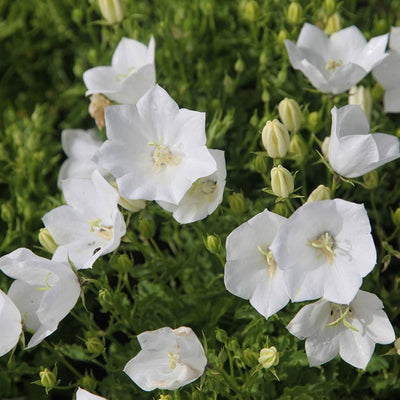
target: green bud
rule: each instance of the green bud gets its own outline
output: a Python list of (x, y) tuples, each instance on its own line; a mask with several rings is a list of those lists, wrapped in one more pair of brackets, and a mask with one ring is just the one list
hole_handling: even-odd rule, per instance
[(268, 90), (266, 89), (264, 89), (262, 93), (261, 98), (264, 103), (266, 103), (270, 101), (270, 95)]
[(253, 0), (254, 1), (248, 1), (245, 6), (244, 9), (243, 15), (244, 19), (250, 22), (256, 21), (255, 20), (258, 14), (258, 9), (259, 7), (257, 2)]
[(331, 15), (328, 17), (324, 32), (329, 35), (330, 35), (340, 30), (341, 29), (341, 25), (340, 16), (336, 11), (335, 13)]
[(308, 203), (318, 201), (330, 199), (330, 188), (325, 186), (321, 184), (317, 188), (312, 191), (307, 200)]
[(231, 211), (236, 215), (240, 215), (244, 213), (245, 211), (245, 204), (244, 197), (242, 193), (234, 193), (229, 196), (228, 197), (228, 201)]
[(235, 85), (231, 77), (227, 74), (225, 74), (223, 81), (223, 85), (226, 93), (227, 95), (231, 95), (234, 93), (235, 89)]
[(249, 348), (245, 348), (247, 349), (244, 349), (242, 355), (243, 361), (246, 365), (250, 367), (254, 367), (257, 363), (257, 358), (258, 354), (254, 351)]
[(400, 356), (400, 338), (397, 338), (394, 343), (394, 347), (398, 355)]
[(206, 239), (205, 245), (208, 251), (212, 254), (218, 254), (219, 251), (221, 247), (221, 242), (220, 238), (216, 235), (208, 235)]
[(288, 33), (287, 31), (283, 29), (284, 30), (280, 30), (278, 36), (278, 41), (280, 44), (284, 44), (284, 40), (288, 38)]
[(229, 339), (227, 334), (225, 330), (217, 328), (216, 331), (216, 337), (217, 341), (218, 341), (225, 344), (228, 340)]
[(281, 165), (277, 165), (279, 166), (271, 169), (271, 182), (272, 190), (275, 195), (279, 197), (286, 198), (293, 192), (294, 188), (294, 182), (292, 174), (285, 168)]
[(272, 121), (267, 121), (265, 126), (262, 131), (262, 141), (263, 145), (267, 152), (269, 157), (276, 158), (286, 157), (285, 156), (289, 150), (290, 138), (287, 128), (279, 120), (275, 119)]
[(253, 166), (255, 170), (256, 171), (262, 174), (266, 173), (267, 165), (266, 157), (265, 157), (261, 155), (257, 155), (253, 160)]
[(279, 103), (278, 110), (280, 118), (289, 131), (293, 132), (297, 132), (299, 130), (302, 123), (303, 117), (299, 104), (293, 99), (285, 98)]
[(40, 382), (40, 384), (45, 388), (46, 392), (46, 394), (52, 389), (57, 386), (58, 382), (57, 377), (57, 370), (55, 367), (54, 372), (46, 368), (39, 372)]
[(392, 220), (395, 225), (395, 226), (400, 228), (400, 208), (398, 208), (393, 212), (392, 213)]
[(279, 354), (275, 346), (270, 346), (272, 347), (261, 349), (260, 354), (258, 361), (263, 367), (264, 368), (268, 369), (279, 364)]
[(153, 237), (155, 233), (155, 225), (154, 220), (150, 217), (145, 216), (141, 218), (139, 222), (138, 229), (140, 233), (145, 239), (149, 239)]
[(13, 222), (14, 218), (15, 215), (13, 206), (8, 202), (7, 203), (3, 203), (1, 206), (1, 216), (2, 220), (9, 224)]
[(348, 104), (360, 105), (363, 110), (367, 116), (369, 120), (371, 116), (372, 102), (372, 96), (370, 90), (364, 86), (360, 85), (361, 86), (353, 86), (349, 91)]
[(242, 58), (238, 58), (238, 59), (235, 63), (234, 68), (236, 72), (240, 73), (244, 71), (245, 69), (245, 64)]
[(379, 179), (378, 172), (375, 170), (373, 170), (363, 175), (363, 182), (367, 190), (375, 190), (379, 185)]
[(294, 134), (290, 142), (289, 148), (289, 152), (292, 153), (293, 157), (296, 161), (296, 162), (301, 163), (307, 155), (308, 153), (308, 149), (306, 144), (302, 136), (298, 134)]
[(112, 294), (108, 289), (104, 288), (99, 290), (99, 296), (98, 294), (99, 301), (102, 306), (105, 306), (112, 305), (113, 301), (112, 300)]
[(310, 113), (309, 113), (308, 117), (307, 122), (308, 127), (311, 132), (316, 132), (320, 124), (320, 120), (319, 113), (318, 111), (314, 111)]
[(329, 15), (335, 12), (336, 10), (336, 1), (334, 0), (324, 0), (324, 8), (325, 12)]
[(286, 17), (287, 18), (287, 22), (292, 25), (296, 25), (300, 24), (303, 20), (303, 9), (301, 5), (300, 4), (296, 2), (292, 2), (289, 6)]
[[(169, 394), (165, 395), (161, 394), (158, 400), (173, 400), (171, 395)], [(192, 398), (193, 400), (193, 397)]]
[(92, 392), (93, 391), (96, 389), (97, 383), (96, 379), (91, 374), (85, 373), (85, 374), (81, 379), (81, 387), (87, 390)]
[(126, 273), (132, 270), (132, 269), (134, 265), (134, 260), (129, 256), (125, 253), (118, 256), (117, 265), (117, 270), (122, 273)]
[(47, 251), (52, 254), (55, 252), (58, 246), (53, 239), (49, 232), (47, 228), (41, 228), (38, 237), (38, 239), (43, 248)]
[(287, 206), (282, 202), (277, 202), (274, 206), (273, 210), (271, 210), (275, 213), (284, 217), (289, 217), (290, 213), (290, 212)]
[(103, 352), (104, 350), (104, 343), (100, 338), (96, 337), (90, 337), (85, 342), (87, 350), (94, 355), (97, 356)]
[(114, 24), (122, 21), (124, 16), (123, 9), (123, 5), (121, 0), (98, 0), (99, 7), (103, 17), (109, 24)]

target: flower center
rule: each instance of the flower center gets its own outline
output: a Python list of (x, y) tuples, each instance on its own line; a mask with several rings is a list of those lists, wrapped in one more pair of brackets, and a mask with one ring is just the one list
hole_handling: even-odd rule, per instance
[(328, 263), (328, 264), (332, 264), (333, 260), (336, 255), (334, 251), (335, 247), (335, 242), (333, 237), (327, 232), (326, 232), (321, 235), (315, 240), (314, 241), (310, 241), (310, 245), (315, 248), (316, 248), (318, 252), (318, 256), (325, 256)]
[(270, 277), (273, 277), (276, 271), (277, 267), (276, 262), (272, 253), (272, 252), (267, 244), (264, 244), (264, 247), (258, 246), (258, 249), (265, 259)]
[(168, 352), (169, 366), (169, 368), (173, 370), (174, 368), (175, 370), (176, 366), (178, 359), (178, 354), (170, 352)]
[(117, 74), (115, 78), (117, 82), (119, 82), (123, 80), (129, 76), (135, 69), (135, 68), (136, 67), (132, 66), (128, 68), (126, 73), (123, 73)]
[(327, 71), (329, 71), (334, 72), (335, 70), (343, 65), (343, 61), (340, 59), (338, 60), (334, 60), (330, 59), (327, 63), (325, 67)]
[(155, 147), (152, 157), (155, 166), (158, 171), (163, 170), (168, 166), (177, 166), (181, 161), (181, 157), (177, 155), (172, 153), (168, 147), (162, 142), (164, 138), (161, 138), (159, 143), (149, 142), (148, 144)]
[(198, 195), (207, 197), (207, 200), (210, 202), (214, 200), (218, 192), (216, 189), (217, 189), (217, 181), (214, 180), (209, 178), (200, 178), (194, 182), (189, 190), (189, 197), (190, 197)]
[(328, 327), (339, 326), (344, 326), (354, 331), (358, 332), (358, 329), (351, 325), (351, 321), (353, 318), (353, 312), (352, 308), (348, 305), (343, 305), (334, 303), (330, 303), (330, 313), (329, 322), (327, 325)]
[(90, 232), (96, 232), (96, 235), (106, 240), (111, 240), (113, 235), (113, 226), (106, 226), (101, 224), (101, 220), (102, 219), (98, 218), (94, 220), (88, 220), (89, 225), (90, 229)]

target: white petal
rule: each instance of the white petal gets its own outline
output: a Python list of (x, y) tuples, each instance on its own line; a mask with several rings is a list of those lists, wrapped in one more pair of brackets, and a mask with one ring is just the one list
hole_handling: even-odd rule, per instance
[(360, 66), (354, 63), (347, 63), (340, 67), (335, 70), (332, 74), (328, 80), (328, 84), (333, 94), (337, 94), (342, 93), (348, 90), (366, 76), (368, 72)]
[(0, 333), (0, 357), (9, 352), (18, 342), (20, 335), (22, 331), (21, 314), (17, 307), (9, 297), (4, 293), (0, 289), (0, 326), (2, 327)]
[(329, 327), (325, 330), (324, 335), (311, 337), (306, 339), (305, 348), (306, 352), (309, 362), (310, 366), (318, 366), (327, 362), (331, 360), (338, 354), (339, 350), (339, 338), (334, 327)]
[(360, 65), (368, 72), (369, 72), (376, 66), (384, 60), (389, 55), (385, 51), (387, 44), (388, 38), (388, 34), (383, 34), (385, 35), (378, 36), (371, 39), (368, 43), (356, 57), (355, 55), (355, 61)]
[(65, 153), (68, 157), (76, 158), (83, 160), (90, 160), (91, 158), (102, 144), (102, 142), (97, 136), (95, 130), (70, 129), (66, 129), (62, 131), (61, 136), (62, 146)]
[(88, 70), (83, 73), (83, 80), (87, 88), (86, 95), (97, 93), (101, 93), (105, 94), (114, 92), (119, 89), (119, 85), (115, 77), (115, 73), (112, 67), (108, 66), (98, 66), (100, 67), (95, 67)]
[[(341, 331), (340, 342), (340, 346), (339, 353), (342, 359), (351, 365), (357, 368), (365, 369), (369, 361), (372, 356), (375, 346), (375, 344), (371, 338), (361, 332), (356, 332), (350, 329), (344, 329)], [(357, 329), (359, 328), (354, 322), (353, 326)]]
[(108, 400), (103, 397), (95, 395), (79, 387), (76, 393), (76, 400)]
[(322, 56), (325, 60), (328, 56), (327, 52), (329, 48), (329, 39), (323, 31), (317, 27), (309, 23), (305, 23), (302, 28), (300, 32), (298, 40), (296, 46), (300, 48), (311, 49)]
[(384, 104), (385, 112), (388, 113), (396, 113), (400, 112), (400, 87), (398, 87), (391, 89), (387, 89), (384, 96)]

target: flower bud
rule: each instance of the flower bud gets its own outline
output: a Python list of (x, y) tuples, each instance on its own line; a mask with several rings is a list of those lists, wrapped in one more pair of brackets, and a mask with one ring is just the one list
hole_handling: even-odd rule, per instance
[(308, 149), (306, 144), (304, 140), (301, 135), (297, 134), (295, 134), (292, 138), (290, 142), (289, 148), (289, 152), (292, 153), (293, 157), (298, 163), (302, 163), (302, 162), (307, 155), (308, 153)]
[(104, 288), (99, 290), (98, 298), (101, 305), (103, 306), (112, 305), (112, 296), (111, 292), (107, 289)]
[(279, 31), (277, 40), (278, 40), (279, 43), (284, 44), (284, 40), (288, 38), (288, 32), (285, 30), (283, 29)]
[(104, 108), (111, 105), (112, 103), (102, 95), (98, 93), (94, 93), (90, 98), (90, 102), (88, 111), (91, 116), (91, 117), (95, 119), (96, 126), (101, 130), (105, 125)]
[(392, 213), (392, 220), (396, 227), (400, 227), (400, 208), (398, 208), (393, 212)]
[(303, 10), (302, 6), (298, 3), (296, 2), (292, 2), (289, 6), (286, 17), (287, 17), (287, 22), (292, 25), (296, 25), (300, 24), (303, 20)]
[(265, 157), (261, 155), (258, 155), (254, 158), (253, 163), (254, 170), (262, 174), (266, 172), (267, 166), (266, 158)]
[(230, 208), (233, 213), (234, 214), (239, 215), (243, 214), (245, 210), (245, 206), (244, 197), (242, 193), (234, 193), (229, 196), (228, 197), (228, 201)]
[(330, 188), (325, 186), (321, 184), (317, 188), (312, 191), (307, 200), (307, 202), (312, 202), (331, 199), (330, 198)]
[(394, 346), (396, 350), (398, 355), (400, 356), (400, 338), (397, 338), (394, 343)]
[(366, 189), (371, 190), (375, 190), (379, 185), (379, 179), (378, 172), (375, 170), (373, 170), (363, 175), (363, 182), (365, 186)]
[(268, 121), (263, 129), (262, 134), (262, 142), (267, 152), (270, 157), (275, 158), (284, 157), (287, 153), (290, 143), (290, 139), (288, 131), (286, 127), (280, 122), (276, 118), (272, 121)]
[(349, 90), (348, 104), (360, 105), (363, 110), (370, 120), (372, 105), (372, 96), (370, 90), (361, 85), (359, 86), (354, 86)]
[(330, 138), (328, 135), (323, 141), (321, 146), (321, 150), (324, 157), (327, 159), (329, 158), (329, 146)]
[(248, 366), (250, 367), (254, 367), (257, 363), (257, 352), (256, 352), (249, 348), (247, 348), (243, 350), (242, 355), (243, 362)]
[(272, 211), (276, 214), (280, 215), (284, 217), (289, 217), (290, 213), (290, 211), (284, 202), (277, 202), (274, 206), (274, 207)]
[(219, 251), (221, 247), (221, 241), (219, 237), (215, 235), (208, 235), (205, 242), (205, 245), (208, 251), (212, 254), (217, 254)]
[(293, 192), (294, 188), (294, 182), (292, 174), (285, 168), (281, 164), (277, 167), (272, 168), (271, 173), (271, 182), (272, 190), (275, 195), (279, 197), (286, 198)]
[(96, 337), (91, 337), (86, 340), (86, 346), (88, 351), (94, 355), (97, 356), (103, 352), (104, 350), (104, 344), (102, 340), (100, 338)]
[(161, 394), (158, 400), (173, 400), (171, 395), (169, 394), (165, 395)]
[(258, 361), (263, 367), (264, 368), (268, 369), (279, 364), (279, 354), (275, 346), (270, 346), (272, 347), (261, 349), (260, 354), (260, 358), (259, 356)]
[(153, 237), (155, 233), (155, 226), (154, 221), (152, 218), (148, 217), (142, 217), (139, 222), (138, 229), (140, 233), (145, 239), (149, 239)]
[(334, 13), (328, 17), (324, 32), (329, 35), (330, 35), (340, 30), (341, 28), (341, 26), (340, 15), (336, 12)]
[(45, 250), (52, 254), (54, 254), (54, 253), (58, 246), (53, 239), (49, 232), (47, 228), (41, 228), (38, 237), (40, 243)]
[(244, 19), (250, 22), (253, 22), (256, 18), (258, 14), (258, 9), (259, 7), (257, 2), (253, 0), (252, 1), (248, 1), (245, 6), (244, 9), (243, 15)]
[(125, 253), (124, 254), (120, 254), (118, 257), (117, 264), (117, 270), (122, 273), (127, 273), (127, 272), (131, 271), (134, 265), (134, 260), (129, 256)]
[(97, 382), (93, 375), (90, 374), (90, 375), (86, 372), (84, 376), (81, 378), (80, 382), (81, 382), (80, 386), (85, 389), (89, 391), (93, 391), (96, 389), (97, 383)]
[(313, 132), (317, 131), (320, 121), (319, 113), (318, 111), (314, 111), (309, 113), (307, 121), (308, 127), (311, 132)]
[(39, 371), (40, 380), (40, 384), (45, 388), (46, 392), (46, 394), (52, 389), (57, 386), (58, 382), (57, 377), (57, 369), (55, 368), (54, 372), (50, 370), (47, 368), (43, 369), (40, 373)]
[(227, 334), (225, 330), (217, 328), (216, 331), (216, 339), (221, 343), (227, 343), (228, 339), (229, 339)]
[(302, 124), (303, 116), (298, 103), (293, 99), (285, 98), (279, 103), (278, 110), (280, 118), (289, 131), (293, 132), (297, 132)]
[(100, 0), (98, 1), (100, 9), (100, 10), (105, 20), (110, 24), (114, 24), (122, 21), (124, 15), (123, 11), (122, 2), (121, 0)]
[(148, 203), (144, 200), (136, 199), (138, 200), (129, 200), (121, 196), (120, 197), (118, 203), (120, 205), (125, 209), (131, 212), (137, 212), (145, 208), (147, 204)]
[(238, 58), (234, 65), (234, 68), (236, 72), (240, 73), (244, 71), (245, 69), (245, 64), (242, 58)]
[(334, 0), (324, 0), (324, 8), (325, 12), (329, 15), (336, 11), (336, 1)]
[(7, 203), (3, 203), (1, 206), (1, 217), (3, 220), (4, 221), (9, 224), (14, 220), (14, 215), (15, 215), (13, 206), (8, 202)]

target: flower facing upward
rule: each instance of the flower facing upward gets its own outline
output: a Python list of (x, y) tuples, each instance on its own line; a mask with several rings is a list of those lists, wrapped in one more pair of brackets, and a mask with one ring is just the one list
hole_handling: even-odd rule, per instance
[(197, 179), (210, 175), (216, 171), (216, 162), (206, 147), (205, 124), (205, 114), (185, 109), (180, 109), (164, 89), (157, 85), (146, 93), (138, 102), (136, 106), (130, 105), (113, 106), (106, 108), (106, 128), (108, 140), (100, 148), (97, 161), (99, 166), (109, 171), (115, 177), (121, 195), (128, 199), (160, 200), (169, 202), (177, 205)]
[(10, 287), (8, 295), (15, 303), (24, 319), (24, 328), (34, 332), (26, 348), (35, 346), (56, 330), (59, 323), (70, 311), (74, 306), (81, 292), (80, 284), (77, 277), (69, 265), (53, 261), (37, 256), (28, 249), (20, 248), (7, 255), (0, 258), (0, 269), (7, 275), (15, 280)]
[(157, 388), (162, 389), (174, 390), (192, 382), (198, 378), (203, 374), (207, 361), (203, 348), (199, 340), (190, 327), (181, 327), (174, 329), (166, 327), (153, 331), (147, 331), (140, 334), (137, 337), (142, 349), (137, 355), (126, 364), (124, 371), (140, 388), (146, 391), (150, 391)]
[(322, 92), (336, 94), (344, 92), (356, 84), (386, 57), (385, 50), (388, 38), (388, 34), (372, 38), (368, 43), (358, 28), (352, 26), (335, 33), (329, 38), (316, 26), (306, 23), (301, 30), (297, 43), (295, 44), (289, 40), (284, 40), (292, 67), (301, 70), (315, 87)]
[(371, 229), (367, 213), (363, 205), (353, 203), (340, 199), (335, 199), (306, 203), (295, 211), (284, 226), (279, 230), (270, 248), (274, 255), (277, 263), (284, 272), (284, 278), (289, 295), (292, 301), (300, 301), (311, 300), (323, 297), (327, 300), (342, 304), (348, 304), (354, 297), (361, 285), (363, 277), (372, 270), (376, 262), (376, 252), (371, 233)]
[(323, 299), (311, 304), (304, 306), (287, 326), (288, 331), (300, 339), (306, 339), (305, 347), (310, 366), (315, 366), (323, 364), (329, 361), (339, 354), (342, 359), (356, 368), (365, 369), (374, 351), (375, 343), (388, 344), (395, 340), (394, 330), (386, 314), (383, 310), (383, 304), (376, 295), (360, 290), (349, 305), (333, 303)]
[(278, 230), (286, 223), (287, 219), (266, 209), (235, 229), (228, 237), (226, 242), (227, 258), (224, 276), (224, 282), (228, 291), (237, 296), (249, 300), (251, 305), (266, 319), (281, 309), (288, 303), (289, 299), (282, 271), (277, 264), (270, 246)]
[(134, 39), (122, 38), (113, 54), (111, 66), (101, 66), (90, 69), (84, 72), (83, 79), (87, 89), (86, 95), (101, 93), (114, 101), (125, 104), (135, 104), (139, 98), (143, 96), (149, 89), (155, 85), (156, 81), (154, 60), (155, 46), (155, 42), (153, 37), (151, 37), (148, 47)]
[(336, 172), (344, 177), (353, 178), (363, 175), (387, 163), (400, 157), (399, 145), (399, 141), (396, 136), (380, 133), (369, 134), (369, 124), (367, 116), (359, 105), (348, 105), (338, 109), (334, 106), (332, 110), (332, 126), (328, 153), (329, 163)]

